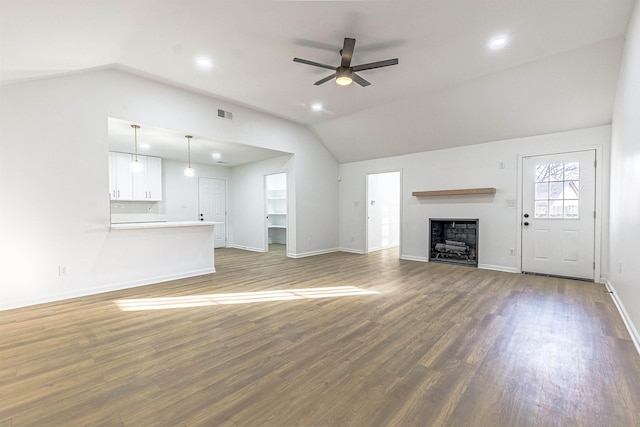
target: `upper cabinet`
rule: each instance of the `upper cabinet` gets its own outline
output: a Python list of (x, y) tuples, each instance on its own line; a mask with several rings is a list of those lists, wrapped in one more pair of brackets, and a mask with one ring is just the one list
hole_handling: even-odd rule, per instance
[(141, 172), (132, 174), (133, 188), (133, 200), (152, 201), (158, 201), (162, 200), (162, 181), (161, 158), (156, 157), (142, 156), (138, 155), (139, 162), (142, 163), (143, 168)]
[(109, 152), (109, 176), (110, 196), (111, 200), (132, 200), (133, 198), (132, 173), (130, 169), (130, 164), (132, 160), (132, 155), (127, 153)]
[(109, 176), (110, 196), (111, 200), (136, 201), (158, 201), (162, 200), (162, 158), (138, 155), (138, 160), (143, 166), (142, 172), (131, 172), (130, 165), (133, 159), (131, 154), (115, 152), (109, 152)]

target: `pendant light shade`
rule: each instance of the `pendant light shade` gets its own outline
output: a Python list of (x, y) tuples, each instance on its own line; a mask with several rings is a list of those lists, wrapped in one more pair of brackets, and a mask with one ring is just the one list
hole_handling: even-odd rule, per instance
[(184, 175), (188, 177), (192, 177), (196, 174), (194, 170), (191, 166), (190, 159), (190, 143), (192, 136), (190, 135), (185, 135), (185, 138), (187, 138), (188, 148), (188, 165), (184, 170)]
[(143, 166), (141, 162), (139, 162), (138, 157), (137, 129), (141, 128), (140, 127), (139, 125), (132, 124), (131, 126), (134, 130), (134, 159), (130, 164), (130, 170), (135, 173), (139, 173), (143, 170)]

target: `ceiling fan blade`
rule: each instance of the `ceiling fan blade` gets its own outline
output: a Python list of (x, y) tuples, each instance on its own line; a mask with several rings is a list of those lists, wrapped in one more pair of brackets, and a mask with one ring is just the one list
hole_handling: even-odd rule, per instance
[(336, 74), (335, 73), (333, 74), (328, 76), (314, 83), (314, 85), (319, 85), (324, 83), (334, 78), (335, 78)]
[(352, 75), (352, 79), (361, 86), (364, 87), (369, 86), (371, 83), (366, 80), (358, 75), (354, 73)]
[(336, 70), (336, 67), (307, 60), (299, 58), (294, 58), (293, 61), (296, 62), (314, 66), (322, 68), (324, 68), (332, 70)]
[(352, 68), (354, 72), (384, 67), (388, 66), (397, 65), (398, 63), (398, 58), (393, 58), (395, 59), (392, 59), (363, 64), (352, 67)]
[(356, 40), (352, 38), (345, 38), (343, 46), (341, 53), (342, 58), (341, 65), (343, 67), (349, 67), (351, 63), (352, 58)]

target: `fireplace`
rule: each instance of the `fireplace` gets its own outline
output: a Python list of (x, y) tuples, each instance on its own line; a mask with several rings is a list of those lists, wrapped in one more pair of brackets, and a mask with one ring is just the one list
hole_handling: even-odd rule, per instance
[(478, 219), (450, 218), (429, 218), (429, 225), (430, 234), (429, 247), (429, 261), (467, 265), (474, 266), (478, 266)]

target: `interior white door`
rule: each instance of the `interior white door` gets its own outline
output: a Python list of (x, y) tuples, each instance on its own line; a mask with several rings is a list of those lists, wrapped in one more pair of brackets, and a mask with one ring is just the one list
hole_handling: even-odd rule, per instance
[(224, 179), (212, 178), (207, 178), (199, 177), (199, 206), (200, 210), (199, 219), (202, 221), (212, 221), (219, 222), (214, 229), (214, 248), (226, 247), (226, 182)]
[(595, 196), (595, 150), (584, 151), (523, 158), (522, 221), (522, 271), (592, 280), (594, 279)]
[(400, 214), (400, 207), (401, 203), (400, 192), (400, 172), (387, 172), (383, 173), (373, 173), (367, 175), (367, 252), (399, 246)]

